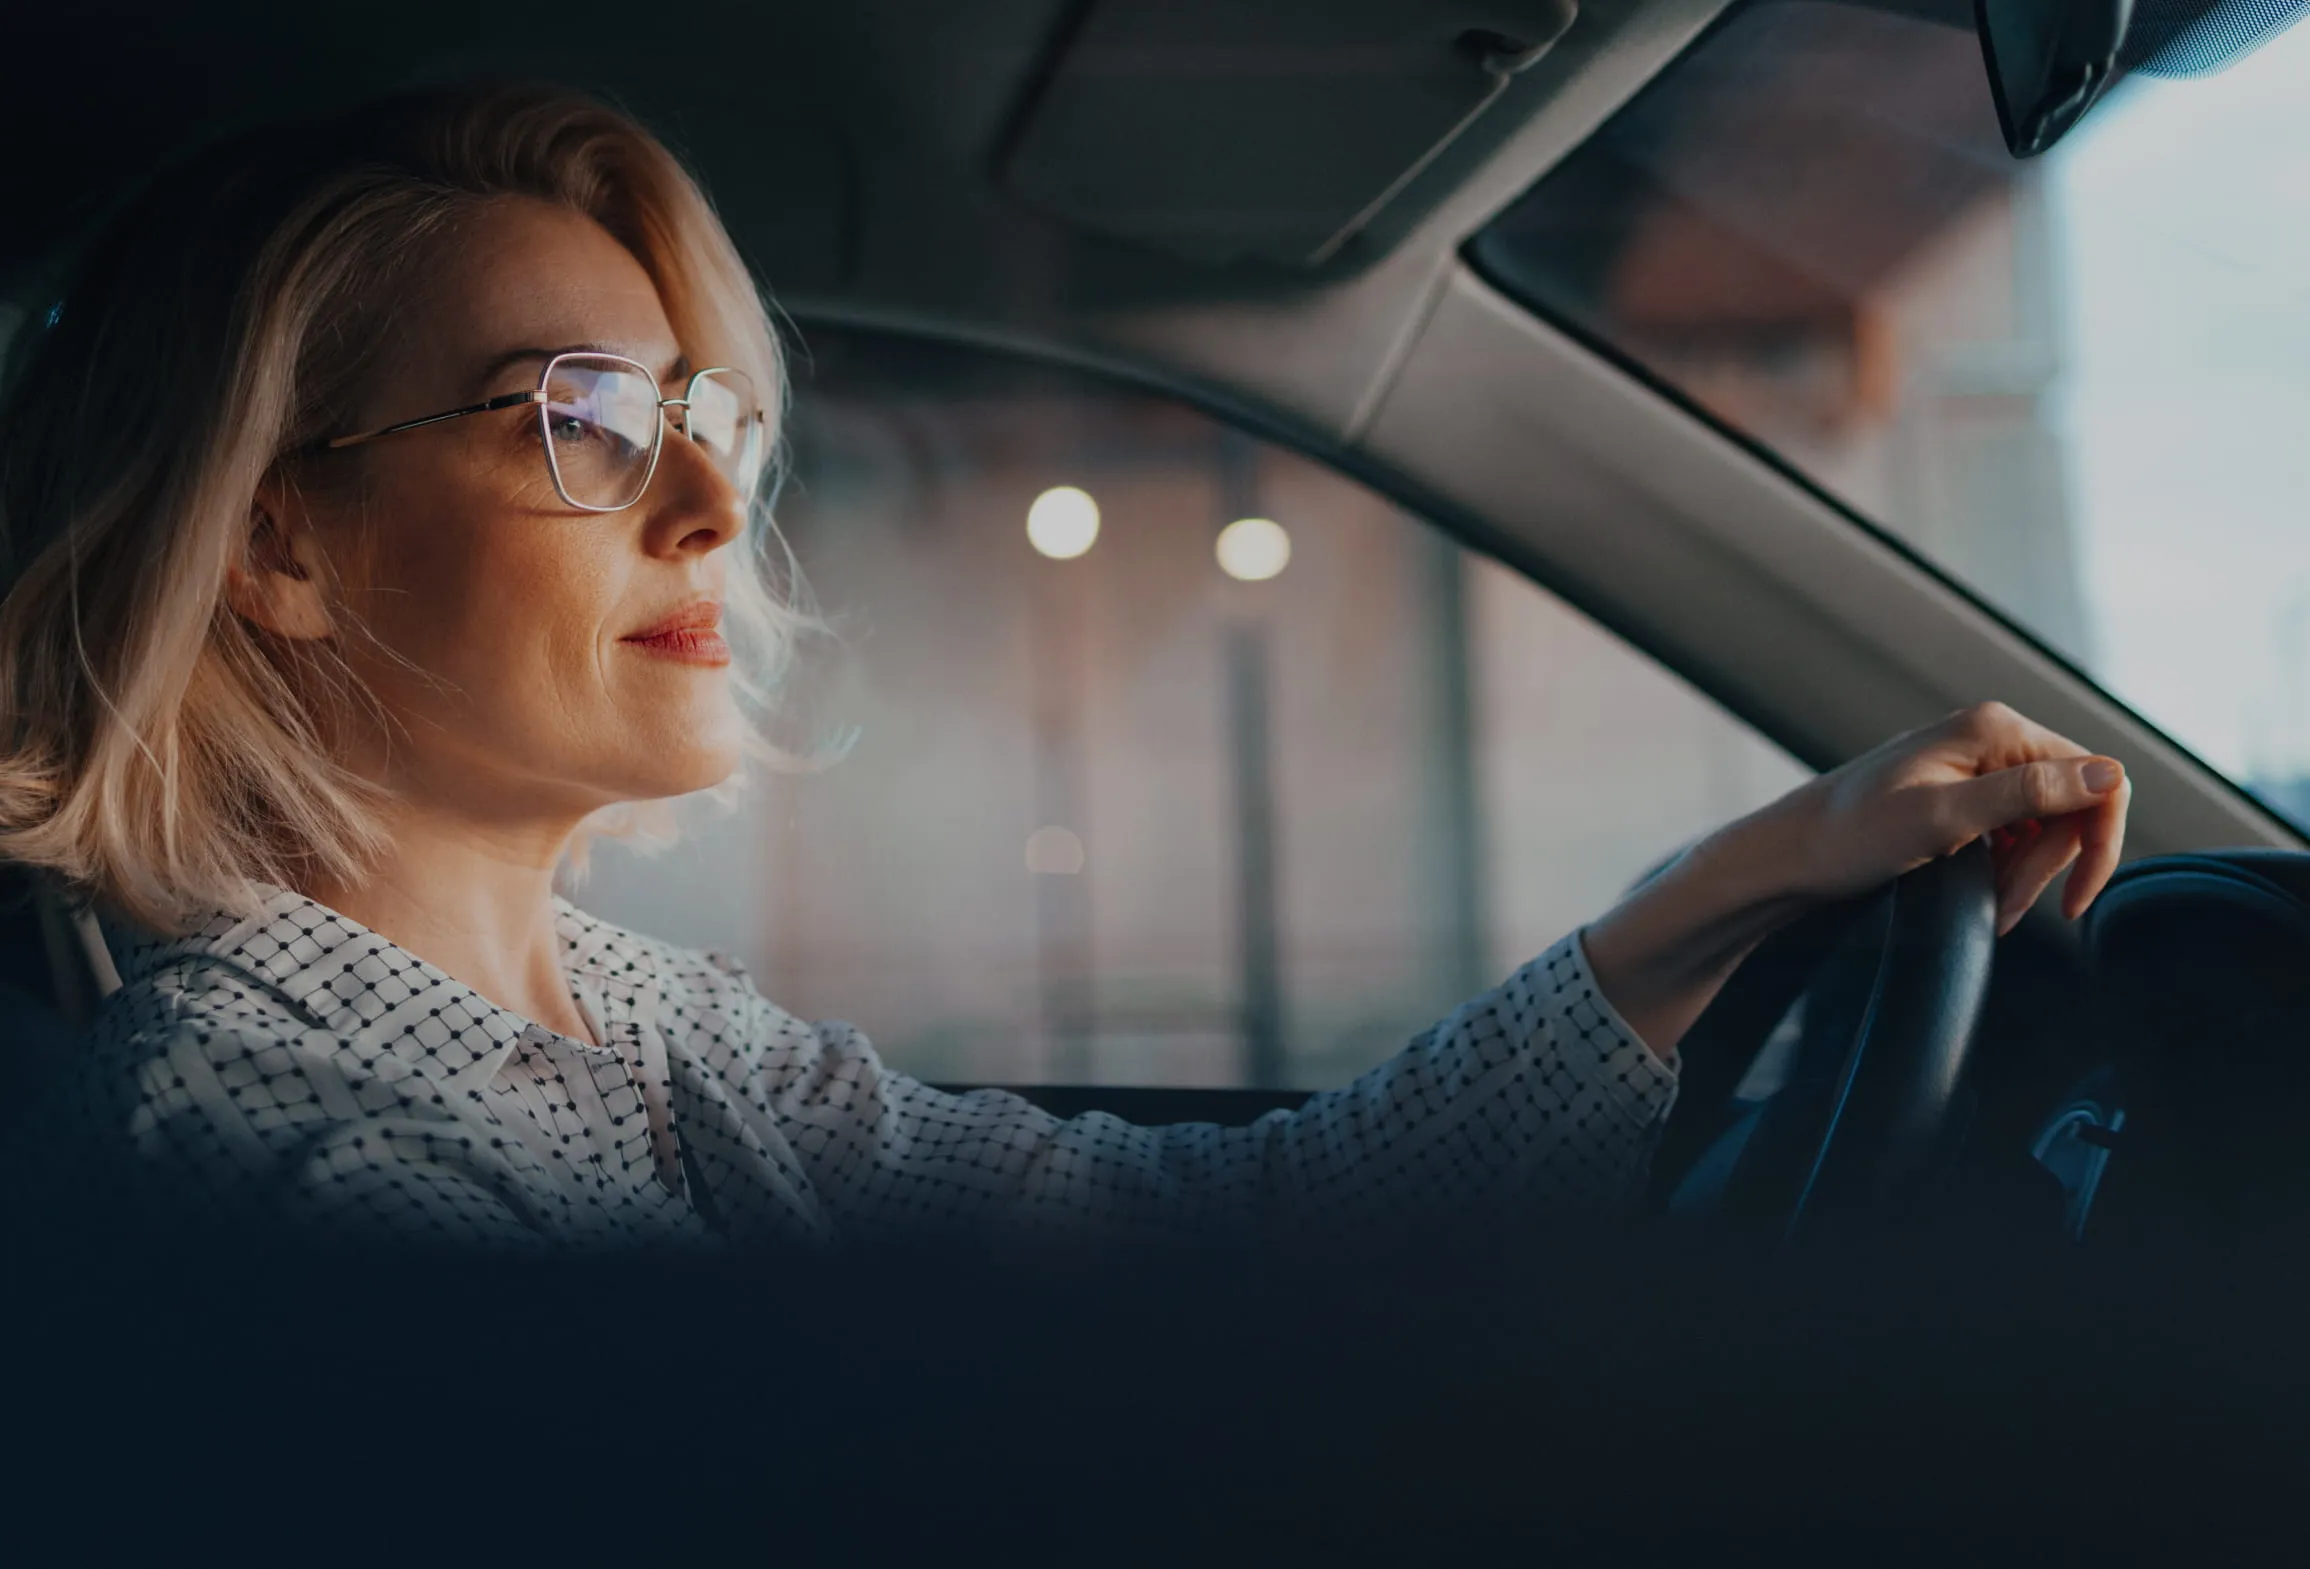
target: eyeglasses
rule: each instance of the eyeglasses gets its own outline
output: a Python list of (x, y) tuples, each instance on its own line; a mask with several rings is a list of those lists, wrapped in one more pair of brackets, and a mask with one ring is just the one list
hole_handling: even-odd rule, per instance
[(659, 460), (669, 410), (680, 410), (682, 433), (703, 450), (744, 499), (751, 499), (760, 480), (767, 448), (765, 420), (750, 376), (730, 367), (709, 367), (691, 375), (681, 398), (662, 398), (656, 378), (640, 363), (614, 355), (589, 351), (558, 354), (546, 362), (533, 389), (323, 442), (324, 449), (337, 450), (457, 418), (532, 404), (539, 407), (539, 432), (547, 466), (558, 495), (571, 507), (588, 512), (615, 512), (631, 506), (644, 494)]

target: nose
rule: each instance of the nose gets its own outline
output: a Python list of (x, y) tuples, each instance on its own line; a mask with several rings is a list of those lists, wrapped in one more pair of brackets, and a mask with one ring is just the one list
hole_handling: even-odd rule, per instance
[(684, 433), (684, 421), (670, 421), (663, 440), (657, 470), (640, 505), (646, 510), (642, 546), (653, 556), (706, 555), (736, 539), (746, 524), (746, 501), (707, 453)]

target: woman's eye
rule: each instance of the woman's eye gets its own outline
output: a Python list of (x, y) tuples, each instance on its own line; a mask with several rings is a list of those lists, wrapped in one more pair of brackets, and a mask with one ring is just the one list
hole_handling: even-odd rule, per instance
[(576, 443), (584, 440), (596, 429), (590, 422), (572, 413), (555, 412), (548, 416), (548, 432), (554, 441), (562, 443)]

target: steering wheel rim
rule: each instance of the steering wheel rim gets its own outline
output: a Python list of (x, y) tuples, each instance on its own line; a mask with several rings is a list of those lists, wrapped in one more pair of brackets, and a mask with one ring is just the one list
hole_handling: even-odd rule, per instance
[[(1812, 1232), (1891, 1218), (1911, 1209), (1930, 1187), (1950, 1149), (1967, 1100), (1966, 1077), (1993, 967), (1996, 932), (1994, 873), (1987, 844), (1978, 840), (1955, 854), (1924, 865), (1867, 898), (1804, 921), (1753, 956), (1688, 1038), (1687, 1088), (1703, 1101), (1680, 1161), (1664, 1139), (1665, 1170), (1656, 1186), (1669, 1211), (1782, 1243)], [(1801, 997), (1808, 1013), (1794, 1062), (1778, 1090), (1753, 1104), (1732, 1099), (1773, 1025)]]

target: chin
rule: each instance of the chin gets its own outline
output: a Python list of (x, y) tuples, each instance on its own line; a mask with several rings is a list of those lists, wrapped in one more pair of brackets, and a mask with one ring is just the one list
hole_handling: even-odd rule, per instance
[(744, 760), (743, 729), (736, 723), (704, 731), (675, 734), (629, 733), (624, 745), (590, 760), (592, 766), (584, 770), (594, 788), (610, 799), (631, 802), (668, 799), (710, 790), (729, 781)]
[(647, 792), (652, 797), (682, 796), (712, 789), (727, 782), (737, 773), (742, 757), (741, 749), (734, 743), (726, 747), (703, 747), (683, 755), (665, 754), (653, 759), (649, 772), (655, 776), (658, 787)]
[(734, 703), (719, 701), (661, 710), (652, 723), (628, 727), (618, 757), (627, 788), (620, 793), (632, 798), (661, 798), (695, 793), (725, 783), (743, 763), (749, 725)]

